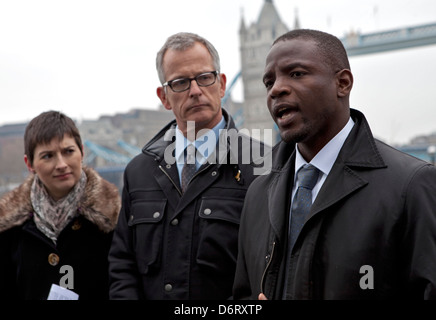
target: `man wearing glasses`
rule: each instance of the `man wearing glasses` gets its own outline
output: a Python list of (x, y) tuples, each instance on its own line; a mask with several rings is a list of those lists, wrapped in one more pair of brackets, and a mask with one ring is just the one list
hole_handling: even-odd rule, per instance
[(220, 72), (220, 63), (218, 53), (210, 42), (196, 34), (180, 33), (169, 37), (157, 56), (157, 70), (162, 86), (157, 88), (157, 94), (165, 108), (174, 112), (175, 120), (166, 126), (143, 148), (143, 152), (131, 161), (125, 170), (122, 208), (109, 257), (111, 282), (110, 299), (226, 299), (231, 296), (236, 263), (239, 222), (244, 198), (248, 187), (255, 177), (251, 160), (243, 162), (242, 146), (254, 146), (251, 139), (240, 134), (238, 146), (230, 145), (224, 132), (236, 131), (233, 120), (220, 105), (226, 89), (226, 76)]

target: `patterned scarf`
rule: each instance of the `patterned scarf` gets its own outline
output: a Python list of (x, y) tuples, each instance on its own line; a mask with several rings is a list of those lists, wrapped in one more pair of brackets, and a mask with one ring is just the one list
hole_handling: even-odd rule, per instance
[(79, 202), (84, 192), (87, 181), (86, 175), (82, 170), (81, 177), (69, 194), (63, 198), (56, 201), (50, 196), (42, 182), (36, 174), (31, 189), (31, 202), (34, 209), (34, 220), (38, 229), (56, 244), (57, 239), (62, 230), (66, 227), (69, 222), (76, 216)]

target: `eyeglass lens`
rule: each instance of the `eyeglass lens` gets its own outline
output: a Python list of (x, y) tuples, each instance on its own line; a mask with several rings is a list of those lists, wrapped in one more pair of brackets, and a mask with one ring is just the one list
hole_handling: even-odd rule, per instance
[(190, 78), (176, 79), (168, 83), (171, 88), (175, 91), (177, 92), (184, 91), (189, 89), (191, 84), (191, 81), (194, 80), (197, 82), (198, 86), (203, 86), (201, 87), (209, 86), (215, 83), (216, 77), (216, 73), (214, 72), (207, 72), (209, 73), (204, 73), (199, 75), (194, 78)]

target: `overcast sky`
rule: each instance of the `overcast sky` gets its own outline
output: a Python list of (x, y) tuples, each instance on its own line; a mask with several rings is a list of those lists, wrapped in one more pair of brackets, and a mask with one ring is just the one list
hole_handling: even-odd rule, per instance
[[(111, 115), (137, 108), (157, 108), (159, 101), (155, 93), (159, 83), (155, 68), (155, 55), (169, 35), (181, 31), (195, 32), (209, 39), (219, 51), (222, 62), (222, 70), (230, 81), (240, 69), (239, 41), (238, 32), (242, 15), (247, 25), (257, 20), (264, 0), (162, 0), (158, 1), (138, 0), (0, 0), (0, 125), (27, 121), (44, 111), (52, 109), (59, 110), (76, 119), (95, 119), (104, 114)], [(351, 106), (365, 112), (375, 135), (389, 143), (405, 143), (417, 135), (436, 132), (436, 45), (424, 47), (350, 58), (355, 83), (351, 98)], [(436, 0), (306, 0), (302, 1), (273, 0), (283, 20), (291, 29), (297, 12), (301, 27), (324, 30), (341, 38), (348, 32), (353, 30), (365, 33), (436, 22)], [(233, 95), (236, 100), (242, 100), (241, 84), (235, 88)]]

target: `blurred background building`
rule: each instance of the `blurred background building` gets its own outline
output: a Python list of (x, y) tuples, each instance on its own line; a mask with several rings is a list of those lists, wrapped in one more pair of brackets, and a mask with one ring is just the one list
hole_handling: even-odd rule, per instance
[[(242, 14), (239, 28), (241, 69), (233, 79), (229, 79), (226, 94), (222, 101), (223, 105), (234, 118), (237, 127), (247, 129), (250, 133), (254, 129), (273, 130), (273, 145), (279, 140), (278, 131), (266, 107), (266, 92), (261, 81), (265, 58), (272, 43), (278, 36), (290, 30), (283, 22), (272, 0), (265, 0), (256, 21), (247, 25)], [(161, 107), (157, 110), (135, 108), (112, 116), (102, 116), (97, 120), (83, 120), (77, 123), (83, 139), (85, 148), (85, 164), (95, 168), (103, 177), (117, 185), (121, 192), (123, 171), (129, 160), (141, 152), (141, 148), (167, 123), (173, 119), (173, 113)], [(436, 40), (436, 23), (427, 25), (411, 27), (368, 34), (350, 33), (342, 40), (350, 56), (435, 44)], [(0, 195), (20, 184), (28, 174), (23, 160), (24, 150), (23, 137), (27, 123), (0, 126)], [(421, 159), (434, 163), (436, 151), (436, 131), (426, 136), (415, 137), (407, 145), (395, 146), (399, 149)], [(242, 81), (244, 102), (234, 102), (230, 93), (238, 81)], [(296, 13), (293, 29), (300, 28), (299, 18)]]

